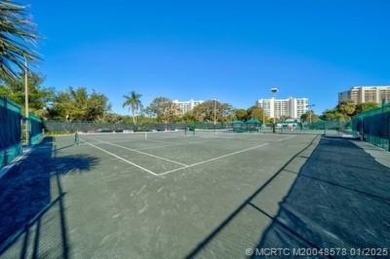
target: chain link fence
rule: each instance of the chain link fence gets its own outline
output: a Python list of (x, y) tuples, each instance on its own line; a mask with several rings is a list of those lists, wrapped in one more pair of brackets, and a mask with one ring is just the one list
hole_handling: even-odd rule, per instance
[(191, 130), (196, 129), (206, 130), (223, 129), (231, 128), (231, 124), (225, 123), (170, 123), (166, 124), (162, 123), (140, 123), (136, 124), (126, 123), (116, 123), (94, 122), (77, 122), (49, 121), (45, 121), (44, 126), (46, 130), (53, 134), (71, 134), (77, 132), (75, 131), (88, 133), (97, 132), (136, 132), (159, 131), (166, 131), (183, 130), (187, 129)]

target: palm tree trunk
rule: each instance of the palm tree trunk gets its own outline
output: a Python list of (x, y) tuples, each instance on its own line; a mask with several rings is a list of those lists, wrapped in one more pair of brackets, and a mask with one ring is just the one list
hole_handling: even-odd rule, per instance
[(133, 108), (132, 111), (132, 119), (134, 126), (136, 124), (135, 117), (135, 113)]

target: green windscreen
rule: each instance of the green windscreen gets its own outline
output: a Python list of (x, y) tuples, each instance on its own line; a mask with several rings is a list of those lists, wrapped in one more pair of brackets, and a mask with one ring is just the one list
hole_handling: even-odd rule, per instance
[(382, 105), (382, 107), (370, 110), (359, 114), (353, 117), (352, 123), (354, 134), (364, 140), (382, 148), (390, 151), (390, 103)]
[(21, 142), (21, 107), (5, 98), (0, 96), (0, 168), (7, 164), (11, 162), (14, 158), (21, 154), (22, 149)]
[(32, 114), (29, 115), (30, 131), (30, 144), (34, 145), (38, 143), (39, 143), (43, 136), (43, 124), (41, 119), (36, 116)]

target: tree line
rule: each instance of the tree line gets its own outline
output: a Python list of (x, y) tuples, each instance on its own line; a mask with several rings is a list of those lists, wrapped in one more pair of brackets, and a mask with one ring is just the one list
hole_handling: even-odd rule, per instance
[(351, 121), (352, 117), (360, 113), (371, 109), (378, 108), (379, 106), (377, 103), (373, 102), (367, 102), (356, 104), (351, 100), (344, 100), (337, 104), (335, 108), (324, 111), (322, 115), (321, 114), (320, 119), (324, 120), (333, 121), (347, 122)]
[[(124, 116), (111, 112), (111, 106), (108, 98), (103, 94), (93, 90), (89, 91), (84, 87), (71, 87), (61, 91), (57, 91), (53, 88), (43, 87), (44, 77), (36, 73), (30, 72), (28, 76), (28, 85), (29, 89), (28, 98), (30, 111), (46, 120), (75, 121), (93, 121), (110, 122), (114, 123), (119, 122), (127, 122), (136, 124), (138, 122), (157, 122), (161, 123), (182, 122), (226, 122), (236, 119), (238, 114), (231, 104), (225, 103), (215, 100), (208, 100), (198, 105), (192, 110), (182, 115), (179, 110), (179, 106), (170, 99), (162, 96), (154, 98), (152, 102), (146, 107), (142, 104), (141, 99), (142, 95), (133, 91), (128, 94), (123, 96), (123, 107), (128, 107), (130, 112), (131, 116)], [(23, 76), (21, 72), (18, 77), (3, 82), (0, 86), (0, 95), (5, 96), (16, 103), (24, 107), (25, 96)], [(245, 119), (251, 116), (261, 119), (262, 110), (258, 107), (254, 107), (243, 117), (239, 117), (239, 119)]]
[[(124, 116), (111, 112), (111, 106), (108, 98), (103, 94), (93, 90), (89, 91), (84, 87), (71, 87), (61, 91), (57, 91), (53, 88), (47, 88), (42, 86), (45, 78), (41, 75), (36, 73), (30, 72), (28, 76), (29, 93), (28, 95), (30, 110), (37, 115), (46, 120), (75, 121), (96, 121), (116, 123), (119, 122), (134, 123), (156, 122), (166, 124), (174, 122), (183, 122), (185, 123), (196, 122), (222, 123), (234, 120), (240, 120), (245, 121), (251, 119), (256, 119), (265, 123), (269, 123), (273, 121), (265, 115), (263, 109), (255, 105), (246, 109), (235, 109), (230, 103), (223, 103), (217, 100), (208, 100), (194, 107), (194, 109), (184, 114), (179, 111), (179, 106), (170, 99), (162, 96), (154, 98), (148, 106), (144, 106), (141, 100), (142, 95), (132, 90), (128, 95), (123, 95), (123, 102), (122, 106), (129, 108), (130, 116)], [(339, 102), (335, 108), (328, 110), (319, 115), (310, 110), (301, 116), (301, 121), (305, 123), (326, 120), (345, 122), (350, 121), (352, 116), (369, 109), (379, 106), (375, 103), (367, 102), (369, 103), (356, 104), (350, 100)], [(0, 94), (7, 97), (23, 107), (25, 97), (23, 76), (21, 72), (18, 77), (4, 81), (0, 86)], [(290, 118), (283, 116), (276, 119), (282, 121)]]

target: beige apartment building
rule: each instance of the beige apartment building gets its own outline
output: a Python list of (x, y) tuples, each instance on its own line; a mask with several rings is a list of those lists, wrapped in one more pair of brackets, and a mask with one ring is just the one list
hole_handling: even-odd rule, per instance
[(291, 97), (286, 99), (277, 99), (273, 98), (269, 99), (259, 99), (256, 104), (263, 109), (266, 116), (270, 118), (280, 118), (281, 116), (285, 116), (294, 119), (300, 119), (301, 115), (305, 114), (309, 108), (309, 98), (295, 98)]
[(173, 103), (174, 103), (178, 106), (179, 110), (178, 116), (179, 115), (183, 115), (190, 111), (194, 109), (194, 107), (198, 105), (199, 104), (203, 103), (205, 101), (199, 100), (194, 100), (184, 101), (174, 100)]
[(356, 104), (358, 104), (366, 102), (374, 102), (379, 104), (382, 103), (382, 100), (385, 100), (385, 102), (390, 102), (390, 86), (356, 86), (347, 91), (341, 92), (338, 95), (338, 101), (340, 102), (346, 100), (351, 100)]

